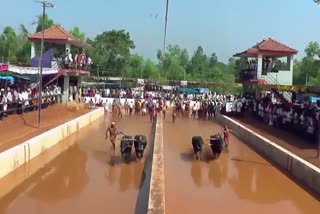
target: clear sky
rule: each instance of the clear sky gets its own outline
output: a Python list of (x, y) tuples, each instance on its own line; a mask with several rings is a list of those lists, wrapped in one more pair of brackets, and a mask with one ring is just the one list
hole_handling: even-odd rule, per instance
[[(320, 41), (320, 29), (319, 25), (320, 15), (320, 7), (311, 0), (270, 0), (266, 1), (260, 0), (170, 0), (168, 23), (168, 31), (167, 44), (177, 44), (193, 52), (198, 45), (202, 45), (207, 53), (216, 52), (220, 60), (225, 61), (235, 53), (246, 49), (265, 38), (271, 37), (299, 51), (298, 57), (303, 56), (305, 48), (309, 41)], [(162, 47), (164, 26), (165, 0), (55, 0), (57, 8), (48, 10), (48, 16), (68, 30), (78, 25), (87, 36), (92, 37), (104, 31), (114, 29), (124, 29), (129, 31), (136, 44), (136, 49), (133, 51), (155, 60), (156, 50)], [(34, 30), (32, 23), (41, 12), (40, 5), (31, 0), (1, 0), (0, 28), (1, 32), (4, 26), (9, 25), (18, 28), (19, 24), (25, 24), (28, 29)]]

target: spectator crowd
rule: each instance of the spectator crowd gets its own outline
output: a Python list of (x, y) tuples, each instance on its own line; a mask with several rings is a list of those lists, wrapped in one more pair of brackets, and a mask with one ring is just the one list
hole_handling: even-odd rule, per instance
[[(0, 120), (10, 115), (18, 113), (18, 114), (22, 114), (26, 112), (32, 111), (37, 109), (39, 105), (38, 101), (39, 94), (37, 89), (33, 89), (26, 87), (19, 88), (18, 86), (12, 85), (9, 87), (1, 87), (0, 92)], [(62, 95), (61, 88), (55, 85), (52, 85), (45, 88), (41, 91), (42, 99), (41, 107), (46, 108), (51, 105), (55, 103), (61, 102)]]
[(254, 97), (249, 95), (243, 97), (239, 97), (232, 101), (228, 101), (231, 102), (231, 115), (237, 116), (241, 116), (246, 112), (250, 114), (255, 118), (259, 120), (267, 125), (282, 129), (296, 134), (302, 137), (310, 139), (313, 143), (316, 141), (318, 134), (318, 125), (320, 118), (320, 102), (314, 103), (303, 101), (296, 101), (290, 105), (286, 105), (275, 99), (270, 94), (260, 99), (254, 99)]
[(79, 70), (89, 70), (90, 67), (92, 63), (92, 59), (83, 51), (81, 52), (77, 52), (73, 54), (67, 49), (66, 52), (66, 54), (64, 58), (64, 68), (69, 69), (69, 68), (73, 68)]

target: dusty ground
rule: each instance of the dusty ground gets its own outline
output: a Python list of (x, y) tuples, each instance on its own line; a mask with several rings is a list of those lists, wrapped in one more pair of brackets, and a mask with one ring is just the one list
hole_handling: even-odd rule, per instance
[(23, 115), (12, 115), (0, 121), (0, 128), (1, 132), (0, 137), (0, 152), (1, 152), (21, 143), (46, 131), (64, 123), (70, 120), (80, 116), (90, 111), (89, 109), (83, 108), (76, 109), (73, 105), (67, 107), (61, 104), (57, 104), (41, 111), (41, 126), (38, 130), (37, 125), (37, 111), (29, 112)]
[(244, 117), (238, 118), (232, 118), (234, 119), (247, 127), (281, 146), (286, 149), (290, 151), (307, 161), (319, 167), (320, 167), (320, 160), (317, 156), (317, 150), (316, 145), (311, 143), (306, 139), (304, 139), (286, 131), (282, 130), (266, 125), (259, 121), (253, 118), (248, 115)]

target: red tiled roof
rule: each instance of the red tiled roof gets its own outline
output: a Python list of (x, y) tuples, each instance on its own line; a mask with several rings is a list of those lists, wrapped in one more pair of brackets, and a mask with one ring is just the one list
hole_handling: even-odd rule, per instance
[(235, 54), (234, 56), (255, 56), (260, 53), (278, 54), (282, 55), (281, 54), (285, 55), (286, 54), (293, 55), (298, 53), (298, 51), (283, 44), (277, 41), (272, 39), (271, 37), (260, 42), (256, 45), (249, 49), (243, 52)]
[(277, 41), (272, 39), (273, 38), (269, 38), (264, 40), (257, 45), (257, 49), (263, 51), (269, 51), (282, 52), (286, 52), (296, 54), (298, 51), (283, 44)]
[[(70, 38), (75, 39), (72, 35), (63, 28), (59, 26), (55, 25), (56, 26), (53, 26), (44, 30), (44, 37), (45, 39), (58, 40), (69, 40)], [(29, 35), (28, 38), (30, 40), (36, 39), (41, 39), (42, 37), (42, 31), (40, 32), (38, 32), (32, 35)]]
[[(90, 46), (87, 45), (83, 42), (71, 34), (62, 27), (57, 25), (53, 26), (44, 30), (44, 39), (45, 41), (49, 41), (55, 43), (66, 43), (68, 42), (73, 45), (79, 47), (89, 48)], [(34, 41), (41, 40), (42, 38), (42, 31), (28, 36), (29, 41)]]

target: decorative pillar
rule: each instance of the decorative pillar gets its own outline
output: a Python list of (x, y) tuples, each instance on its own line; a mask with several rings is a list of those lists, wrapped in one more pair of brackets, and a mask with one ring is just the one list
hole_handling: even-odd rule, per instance
[(289, 63), (290, 67), (290, 72), (293, 72), (294, 61), (294, 57), (293, 56), (289, 56), (288, 59), (288, 60), (290, 64)]
[(63, 93), (62, 100), (63, 103), (67, 103), (69, 99), (69, 82), (70, 80), (69, 75), (66, 74), (64, 77)]
[(81, 87), (82, 83), (82, 76), (79, 75), (77, 79), (77, 86), (78, 88)]
[(35, 51), (35, 42), (31, 42), (31, 59), (32, 59), (36, 56)]
[[(80, 99), (80, 103), (83, 102), (83, 97), (82, 93), (83, 95), (82, 84), (82, 77), (80, 74), (77, 78), (77, 95), (80, 96), (79, 99)], [(79, 93), (80, 90), (80, 94)], [(81, 96), (79, 95), (81, 94)]]
[(69, 50), (69, 53), (71, 53), (71, 44), (67, 43), (66, 44), (66, 48), (64, 49)]
[(258, 56), (257, 74), (257, 78), (260, 79), (262, 74), (263, 64), (263, 57), (260, 53)]
[(290, 83), (288, 84), (292, 85), (293, 83), (293, 72), (294, 60), (294, 56), (290, 56), (289, 59), (290, 57), (290, 74), (291, 78), (290, 79)]

